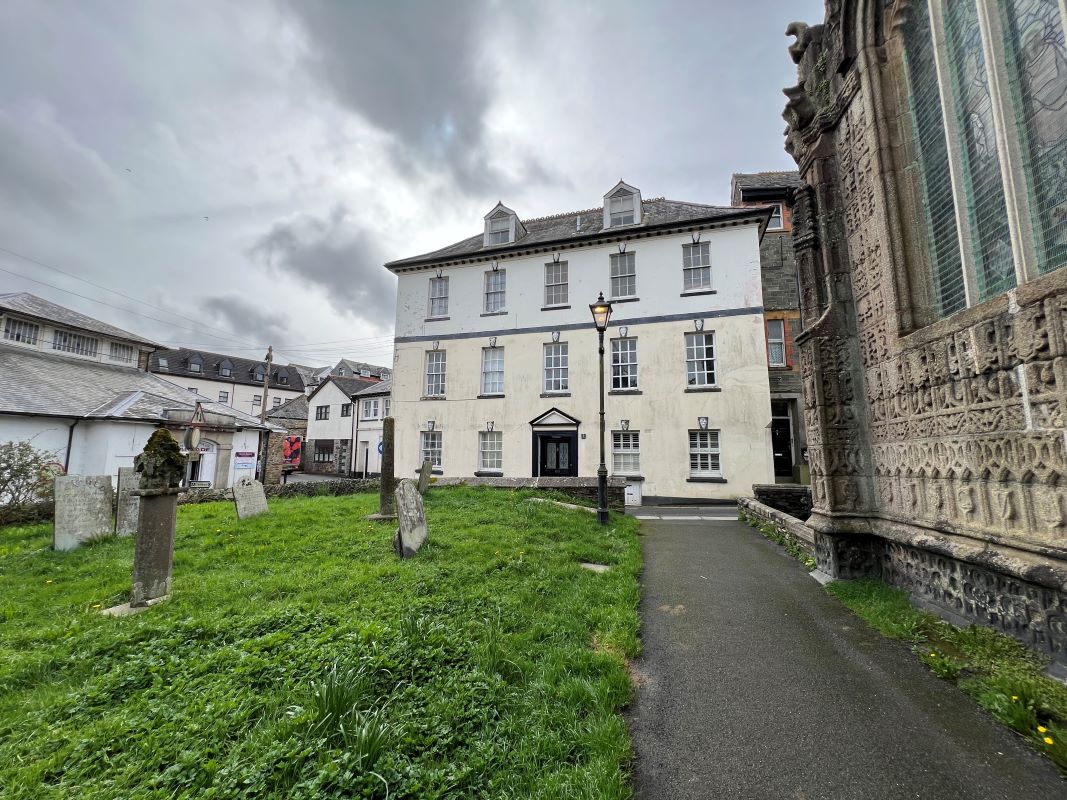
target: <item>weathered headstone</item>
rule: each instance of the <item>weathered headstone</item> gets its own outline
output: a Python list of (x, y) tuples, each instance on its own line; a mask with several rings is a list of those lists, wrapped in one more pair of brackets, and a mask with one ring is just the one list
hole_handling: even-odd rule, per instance
[(431, 460), (427, 459), (423, 461), (419, 474), (418, 485), (418, 491), (420, 495), (425, 495), (430, 485), (430, 481), (432, 472), (432, 465)]
[(111, 476), (56, 476), (54, 487), (55, 496), (54, 549), (58, 551), (68, 551), (76, 548), (85, 541), (113, 533), (112, 510), (113, 498)]
[(371, 519), (396, 519), (395, 497), (396, 485), (394, 463), (394, 442), (395, 420), (391, 417), (386, 417), (383, 422), (380, 486), (380, 505), (379, 512), (369, 517)]
[(166, 429), (157, 429), (150, 438), (143, 452), (135, 458), (135, 469), (140, 475), (140, 488), (132, 491), (140, 500), (134, 559), (130, 609), (143, 608), (153, 601), (164, 597), (170, 593), (174, 540), (176, 524), (178, 488), (185, 468), (185, 461), (178, 444)]
[(239, 480), (233, 487), (233, 493), (238, 519), (244, 519), (261, 514), (268, 513), (269, 509), (266, 500), (263, 484), (253, 479), (245, 477)]
[(140, 502), (140, 498), (131, 492), (138, 489), (140, 484), (140, 479), (134, 467), (124, 467), (118, 469), (118, 477), (115, 533), (120, 536), (134, 535), (137, 531)]
[(400, 558), (411, 558), (423, 545), (427, 539), (427, 529), (422, 495), (418, 491), (415, 482), (409, 478), (400, 481), (395, 491), (396, 507), (399, 524), (394, 540), (394, 550)]

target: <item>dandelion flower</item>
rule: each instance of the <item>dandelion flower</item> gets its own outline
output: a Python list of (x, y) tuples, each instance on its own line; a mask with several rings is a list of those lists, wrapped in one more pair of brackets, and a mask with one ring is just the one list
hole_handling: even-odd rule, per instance
[(1037, 728), (1038, 732), (1043, 734), (1047, 732), (1047, 728), (1044, 726), (1040, 726), (1040, 724)]
[(51, 584), (54, 582), (51, 580), (46, 580), (46, 584)]
[(1054, 740), (1050, 737), (1049, 736), (1045, 736), (1043, 740), (1047, 745), (1051, 745), (1054, 744)]
[(102, 604), (95, 604), (94, 603), (93, 608), (101, 608), (102, 606)]
[(1012, 695), (1011, 697), (1012, 701), (1018, 701), (1019, 699), (1020, 698), (1016, 695)]
[(934, 657), (936, 656), (936, 652), (931, 652), (929, 655), (932, 657)]

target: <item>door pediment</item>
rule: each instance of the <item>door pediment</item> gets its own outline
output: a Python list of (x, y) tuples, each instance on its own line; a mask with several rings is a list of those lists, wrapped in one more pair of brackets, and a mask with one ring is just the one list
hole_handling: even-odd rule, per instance
[(530, 421), (531, 427), (576, 427), (580, 425), (580, 421), (555, 407), (554, 407)]

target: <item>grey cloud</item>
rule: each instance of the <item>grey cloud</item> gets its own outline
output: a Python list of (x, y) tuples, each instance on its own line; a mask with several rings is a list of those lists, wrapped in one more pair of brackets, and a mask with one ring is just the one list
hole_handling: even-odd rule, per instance
[(383, 309), (390, 320), (395, 300), (395, 280), (381, 267), (385, 260), (381, 247), (368, 232), (350, 223), (347, 207), (339, 203), (326, 218), (303, 214), (276, 224), (249, 249), (248, 254), (272, 270), (310, 283), (322, 289), (333, 307), (340, 312), (381, 324)]
[[(430, 3), (413, 1), (330, 3), (298, 1), (291, 6), (310, 39), (308, 56), (314, 70), (344, 105), (394, 137), (396, 166), (411, 178), (424, 166), (446, 168), (463, 188), (474, 190), (500, 189), (503, 177), (487, 167), (486, 117), (492, 103), (493, 75), (484, 58), (484, 20), (499, 15), (501, 8), (490, 8), (484, 0), (457, 0)], [(515, 165), (525, 181), (543, 181), (550, 171), (529, 155)]]
[[(197, 308), (209, 317), (205, 321), (222, 328), (233, 330), (236, 337), (243, 341), (254, 342), (275, 342), (286, 338), (288, 320), (285, 315), (284, 305), (273, 303), (260, 307), (237, 295), (226, 295), (203, 298)], [(251, 352), (242, 352), (243, 355), (252, 356)], [(212, 332), (207, 336), (215, 336)]]

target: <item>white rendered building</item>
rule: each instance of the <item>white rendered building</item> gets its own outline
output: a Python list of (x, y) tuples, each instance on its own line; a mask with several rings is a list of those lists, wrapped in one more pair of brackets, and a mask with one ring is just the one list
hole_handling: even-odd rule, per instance
[(360, 391), (353, 396), (357, 418), (356, 439), (354, 472), (364, 477), (379, 475), (381, 467), (381, 449), (383, 438), (383, 420), (391, 414), (391, 380), (383, 380), (379, 384), (373, 385)]
[(599, 401), (597, 334), (588, 308), (601, 292), (615, 304), (605, 340), (608, 474), (629, 478), (628, 498), (730, 499), (749, 493), (752, 483), (773, 482), (769, 427), (771, 416), (758, 242), (770, 216), (770, 208), (728, 208), (656, 199), (643, 201), (637, 188), (619, 182), (596, 209), (524, 221), (500, 203), (485, 217), (483, 233), (432, 253), (391, 262), (385, 266), (399, 277), (392, 396), (396, 430), (396, 472), (410, 476), (426, 456), (445, 477), (594, 477), (599, 463)]

